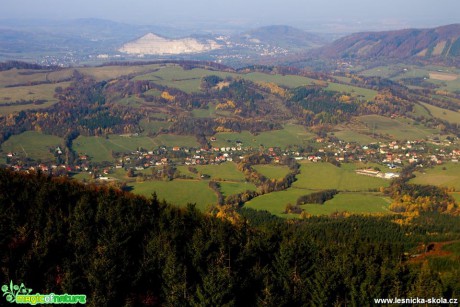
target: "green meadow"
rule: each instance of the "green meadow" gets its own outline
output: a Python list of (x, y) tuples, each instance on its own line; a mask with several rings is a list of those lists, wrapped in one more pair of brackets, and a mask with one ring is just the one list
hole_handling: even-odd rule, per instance
[(387, 135), (394, 139), (401, 140), (410, 140), (423, 139), (428, 136), (435, 134), (439, 134), (438, 130), (427, 128), (421, 125), (417, 125), (415, 121), (405, 118), (399, 118), (393, 119), (377, 115), (366, 115), (358, 117), (358, 120), (367, 126), (370, 132), (377, 134)]
[(244, 192), (248, 190), (251, 191), (255, 191), (257, 190), (256, 186), (252, 183), (248, 182), (231, 182), (221, 181), (223, 182), (219, 182), (220, 186), (220, 190), (222, 193), (224, 197)]
[(268, 164), (264, 165), (256, 165), (252, 167), (259, 173), (263, 175), (268, 178), (277, 179), (281, 179), (285, 177), (290, 171), (289, 167), (283, 165), (279, 165)]
[(220, 164), (214, 165), (198, 165), (194, 166), (198, 171), (200, 173), (209, 175), (213, 180), (222, 181), (245, 181), (244, 174), (238, 170), (236, 164), (232, 162), (225, 162)]
[(424, 103), (420, 103), (427, 108), (434, 117), (442, 119), (452, 123), (460, 124), (460, 112), (453, 111), (434, 106)]
[(376, 189), (389, 186), (390, 180), (355, 174), (356, 167), (352, 164), (344, 163), (340, 168), (329, 163), (319, 163), (301, 162), (300, 174), (295, 178), (299, 179), (292, 186), (296, 188), (316, 190), (335, 189), (342, 191), (367, 191), (370, 189)]
[(430, 168), (424, 169), (424, 173), (419, 172), (415, 172), (416, 177), (411, 180), (410, 183), (433, 185), (446, 187), (451, 188), (455, 188), (456, 191), (460, 191), (460, 163), (455, 163), (450, 162)]
[(242, 131), (241, 133), (227, 132), (218, 133), (215, 135), (216, 141), (212, 143), (213, 146), (222, 147), (235, 146), (236, 141), (240, 141), (243, 143), (242, 147), (248, 147), (257, 148), (262, 145), (267, 148), (270, 147), (279, 147), (283, 149), (290, 146), (306, 144), (309, 140), (313, 139), (315, 135), (305, 130), (305, 128), (299, 125), (286, 124), (283, 129), (264, 132), (254, 135), (247, 131)]
[(63, 140), (58, 137), (44, 134), (34, 131), (28, 131), (21, 134), (12, 136), (0, 146), (4, 154), (11, 152), (18, 154), (20, 156), (43, 161), (51, 161), (55, 160), (53, 152), (59, 145), (62, 149)]
[(300, 206), (308, 213), (314, 215), (329, 215), (335, 212), (341, 212), (345, 211), (356, 214), (372, 214), (391, 213), (389, 206), (392, 201), (388, 198), (383, 196), (378, 193), (339, 193), (332, 199), (326, 202), (322, 205), (316, 204), (308, 204)]
[(283, 213), (287, 204), (296, 204), (297, 199), (301, 196), (309, 194), (313, 192), (308, 190), (295, 188), (290, 187), (286, 190), (282, 191), (274, 192), (267, 194), (262, 195), (255, 198), (245, 203), (245, 207), (257, 210), (266, 210), (273, 214), (278, 216), (287, 217), (287, 215)]
[(79, 136), (73, 143), (73, 148), (77, 153), (88, 155), (93, 162), (113, 161), (112, 152), (129, 152), (138, 150), (141, 147), (145, 149), (152, 149), (157, 146), (152, 138), (140, 136), (135, 137), (114, 135), (109, 135), (107, 138), (103, 137), (93, 137)]
[(208, 181), (190, 180), (174, 180), (172, 181), (150, 181), (129, 183), (129, 186), (133, 188), (132, 193), (150, 197), (155, 191), (159, 199), (164, 199), (169, 202), (179, 206), (184, 206), (190, 203), (196, 203), (198, 210), (206, 211), (209, 207), (217, 202), (217, 196), (208, 186)]
[[(0, 88), (0, 104), (11, 103), (11, 105), (5, 106), (0, 106), (0, 114), (7, 114), (24, 110), (37, 109), (41, 109), (46, 108), (54, 104), (59, 101), (54, 96), (56, 87), (60, 86), (64, 88), (71, 84), (68, 82), (62, 82), (64, 83), (50, 84), (45, 84), (26, 86), (21, 86), (4, 88)], [(26, 101), (41, 100), (45, 100), (46, 102), (39, 104), (35, 104), (31, 103), (22, 105), (16, 103), (22, 100)]]

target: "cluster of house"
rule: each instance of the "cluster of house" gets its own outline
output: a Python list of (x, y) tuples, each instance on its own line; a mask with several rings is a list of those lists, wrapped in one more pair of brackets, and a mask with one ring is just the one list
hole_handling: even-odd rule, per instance
[[(317, 138), (308, 151), (301, 151), (283, 150), (279, 147), (261, 148), (254, 149), (250, 147), (244, 147), (242, 141), (236, 141), (230, 146), (193, 149), (177, 146), (169, 148), (162, 146), (154, 150), (139, 150), (121, 154), (113, 158), (116, 162), (106, 162), (102, 166), (91, 162), (90, 156), (86, 154), (81, 154), (73, 165), (39, 163), (35, 164), (17, 159), (18, 155), (11, 153), (6, 154), (12, 160), (9, 166), (18, 171), (28, 169), (53, 173), (57, 171), (76, 172), (91, 172), (97, 169), (103, 175), (107, 175), (114, 169), (129, 169), (142, 170), (153, 167), (172, 165), (193, 165), (216, 164), (228, 161), (238, 161), (249, 153), (262, 151), (272, 157), (274, 163), (279, 163), (283, 156), (293, 157), (297, 160), (307, 160), (313, 162), (318, 162), (335, 160), (340, 163), (353, 162), (372, 162), (382, 164), (391, 169), (396, 169), (407, 163), (417, 162), (423, 160), (439, 164), (447, 161), (458, 162), (460, 155), (460, 149), (453, 149), (455, 144), (447, 140), (442, 142), (421, 140), (415, 141), (393, 141), (386, 143), (375, 143), (362, 146), (358, 144), (322, 138)], [(383, 173), (372, 170), (360, 170), (359, 174), (390, 179), (398, 176), (398, 173)], [(62, 156), (62, 150), (58, 147), (55, 152)], [(216, 142), (216, 138), (212, 137), (210, 142)]]

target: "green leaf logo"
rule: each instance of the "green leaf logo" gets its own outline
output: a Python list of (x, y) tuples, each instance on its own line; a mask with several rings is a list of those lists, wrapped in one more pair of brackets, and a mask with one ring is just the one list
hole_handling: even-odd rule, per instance
[(14, 285), (12, 281), (10, 281), (10, 285), (4, 285), (1, 287), (2, 293), (3, 291), (3, 296), (6, 296), (6, 300), (11, 303), (17, 302), (16, 301), (16, 296), (20, 294), (29, 294), (33, 290), (30, 288), (26, 288), (22, 282), (20, 286)]

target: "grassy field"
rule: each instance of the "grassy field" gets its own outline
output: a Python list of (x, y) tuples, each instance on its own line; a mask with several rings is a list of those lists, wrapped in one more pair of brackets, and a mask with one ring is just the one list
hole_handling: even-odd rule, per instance
[(460, 203), (460, 192), (457, 192), (449, 194), (456, 200), (459, 205)]
[[(50, 84), (45, 84), (30, 86), (22, 86), (6, 88), (0, 88), (0, 103), (13, 103), (12, 105), (8, 106), (0, 106), (0, 114), (7, 114), (23, 110), (34, 109), (42, 109), (48, 107), (52, 105), (58, 101), (54, 96), (56, 87), (60, 86), (64, 88), (71, 84), (68, 82), (62, 82), (64, 83)], [(19, 101), (22, 100), (46, 100), (45, 103), (36, 105), (32, 103), (23, 105), (15, 105), (14, 103)]]
[(159, 132), (162, 128), (166, 128), (166, 129), (170, 127), (171, 123), (166, 121), (155, 121), (151, 120), (150, 122), (145, 119), (143, 119), (140, 121), (140, 125), (144, 130), (142, 134), (145, 135), (149, 134), (150, 133), (155, 133)]
[(334, 136), (338, 138), (347, 142), (356, 142), (359, 144), (363, 145), (373, 143), (377, 141), (377, 139), (365, 134), (355, 131), (348, 129), (338, 131), (334, 132)]
[(161, 134), (153, 139), (154, 144), (157, 146), (176, 147), (174, 146), (193, 148), (200, 148), (200, 146), (197, 141), (195, 137), (195, 136), (172, 135), (170, 134)]
[(14, 68), (9, 70), (3, 71), (0, 72), (0, 88), (8, 86), (28, 83), (37, 82), (45, 82), (47, 73), (42, 71), (37, 70), (33, 70), (19, 69)]
[(279, 179), (283, 178), (290, 172), (289, 167), (281, 165), (274, 165), (269, 164), (265, 165), (258, 165), (252, 166), (255, 170), (263, 175), (268, 178)]
[[(328, 201), (322, 205), (316, 204), (310, 204), (302, 205), (301, 208), (311, 215), (329, 215), (335, 212), (343, 212), (345, 211), (356, 214), (387, 214), (391, 213), (389, 209), (390, 200), (378, 193), (338, 193), (332, 200)], [(310, 194), (312, 191), (301, 189), (291, 188), (285, 191), (275, 192), (257, 197), (245, 204), (245, 207), (251, 208), (257, 210), (266, 210), (275, 215), (282, 217), (299, 217), (299, 215), (291, 215), (283, 213), (287, 204), (295, 204), (297, 200), (300, 196)]]
[(257, 189), (255, 185), (253, 183), (247, 182), (220, 182), (220, 190), (224, 196), (228, 196), (244, 192), (248, 190), (253, 191)]
[[(126, 66), (110, 66), (94, 67), (90, 67), (78, 68), (78, 71), (83, 74), (88, 75), (94, 77), (97, 81), (108, 80), (114, 79), (119, 77), (134, 74), (138, 74), (147, 72), (158, 69), (162, 66), (159, 64), (154, 64), (152, 65), (148, 65)], [(55, 77), (52, 73), (50, 77)]]
[(257, 135), (253, 135), (247, 131), (244, 131), (240, 133), (227, 132), (223, 133), (217, 133), (215, 136), (217, 141), (212, 143), (213, 146), (221, 147), (234, 146), (236, 141), (240, 141), (243, 143), (243, 147), (251, 147), (256, 148), (262, 145), (265, 147), (276, 147), (285, 148), (289, 146), (300, 145), (304, 144), (309, 140), (315, 137), (315, 135), (306, 131), (305, 128), (299, 125), (287, 124), (283, 129), (265, 132), (263, 132)]
[(179, 66), (169, 65), (159, 69), (159, 70), (154, 72), (142, 75), (136, 76), (133, 80), (149, 80), (161, 85), (176, 88), (187, 93), (191, 93), (200, 91), (201, 78), (210, 75), (216, 75), (224, 78), (228, 76), (235, 75), (230, 73), (214, 71), (202, 69), (197, 69), (185, 70)]
[(367, 126), (370, 132), (377, 134), (387, 135), (394, 139), (401, 140), (410, 140), (423, 139), (428, 136), (440, 133), (436, 130), (427, 128), (421, 125), (417, 125), (413, 120), (404, 118), (400, 118), (392, 119), (385, 117), (377, 115), (367, 115), (358, 117), (359, 121), (360, 121)]
[(450, 92), (454, 92), (460, 89), (460, 69), (453, 67), (447, 67), (430, 65), (424, 66), (426, 67), (397, 64), (398, 65), (383, 66), (377, 67), (367, 70), (362, 71), (358, 74), (366, 76), (376, 76), (385, 78), (389, 78), (396, 81), (406, 78), (427, 78), (423, 81), (432, 83), (440, 86), (439, 90), (445, 90)]
[(200, 118), (211, 118), (215, 117), (216, 113), (215, 115), (216, 110), (214, 104), (210, 104), (207, 109), (195, 109), (191, 112), (193, 117)]
[(113, 158), (111, 152), (128, 152), (138, 150), (140, 147), (147, 150), (151, 150), (160, 146), (172, 147), (176, 146), (183, 147), (198, 147), (196, 140), (193, 136), (162, 135), (152, 138), (145, 136), (130, 136), (109, 135), (108, 138), (102, 137), (90, 137), (80, 136), (73, 142), (73, 149), (80, 154), (87, 154), (94, 162), (113, 161)]
[(245, 181), (244, 174), (238, 170), (236, 164), (232, 162), (227, 162), (217, 165), (195, 165), (199, 173), (209, 175), (212, 179), (220, 181)]
[(152, 138), (139, 136), (140, 137), (127, 137), (116, 135), (109, 135), (108, 138), (100, 137), (91, 137), (79, 136), (73, 143), (73, 149), (80, 154), (87, 154), (93, 162), (113, 161), (112, 152), (128, 152), (138, 150), (139, 146), (145, 149), (151, 149), (157, 146)]
[(419, 184), (424, 184), (455, 188), (458, 191), (460, 191), (460, 163), (447, 163), (445, 164), (436, 166), (433, 168), (425, 169), (425, 173), (415, 172), (416, 177), (409, 182)]
[(173, 204), (180, 206), (184, 206), (188, 203), (196, 203), (198, 209), (205, 211), (209, 205), (217, 203), (217, 196), (208, 186), (208, 181), (188, 180), (174, 180), (169, 182), (161, 181), (150, 181), (130, 183), (129, 185), (133, 188), (132, 192), (143, 196), (150, 197), (154, 191), (156, 192), (159, 199), (164, 199)]
[(32, 131), (28, 131), (21, 134), (12, 136), (5, 142), (1, 146), (2, 151), (6, 156), (6, 153), (11, 152), (18, 154), (19, 156), (26, 157), (36, 160), (47, 161), (52, 161), (55, 159), (53, 154), (50, 151), (51, 148), (54, 151), (57, 146), (62, 146), (63, 142), (61, 138), (55, 136), (47, 135), (38, 132)]
[(300, 174), (296, 176), (298, 180), (294, 182), (293, 187), (297, 188), (317, 190), (330, 189), (335, 189), (343, 191), (367, 191), (370, 189), (375, 189), (388, 186), (390, 181), (378, 178), (355, 174), (356, 165), (343, 163), (341, 167), (337, 167), (329, 163), (317, 163), (303, 162), (301, 165)]
[(314, 215), (329, 215), (335, 212), (341, 212), (346, 211), (351, 213), (360, 214), (392, 213), (388, 208), (391, 202), (391, 200), (377, 193), (338, 193), (333, 199), (326, 202), (322, 205), (316, 204), (308, 204), (300, 206), (308, 213)]
[(269, 193), (255, 198), (248, 202), (244, 205), (245, 207), (257, 210), (266, 210), (275, 215), (285, 217), (289, 217), (283, 213), (287, 204), (295, 204), (298, 198), (301, 196), (309, 194), (313, 192), (308, 190), (295, 188), (290, 188), (283, 191)]
[(427, 104), (425, 103), (420, 103), (424, 106), (429, 110), (434, 117), (442, 119), (452, 123), (460, 124), (460, 112), (457, 112), (445, 109)]
[(329, 83), (327, 89), (333, 91), (349, 93), (356, 97), (358, 96), (362, 96), (366, 100), (373, 100), (377, 94), (377, 91), (358, 87), (354, 86), (341, 84), (333, 83)]

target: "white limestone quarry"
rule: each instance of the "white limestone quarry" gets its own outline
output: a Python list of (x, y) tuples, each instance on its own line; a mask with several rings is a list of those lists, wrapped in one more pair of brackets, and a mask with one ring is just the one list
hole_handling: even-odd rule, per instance
[(118, 51), (130, 54), (159, 55), (173, 55), (191, 53), (197, 53), (209, 51), (223, 47), (213, 40), (208, 40), (204, 43), (192, 38), (174, 39), (170, 39), (164, 38), (152, 33), (149, 33), (144, 36), (136, 40), (126, 43)]

